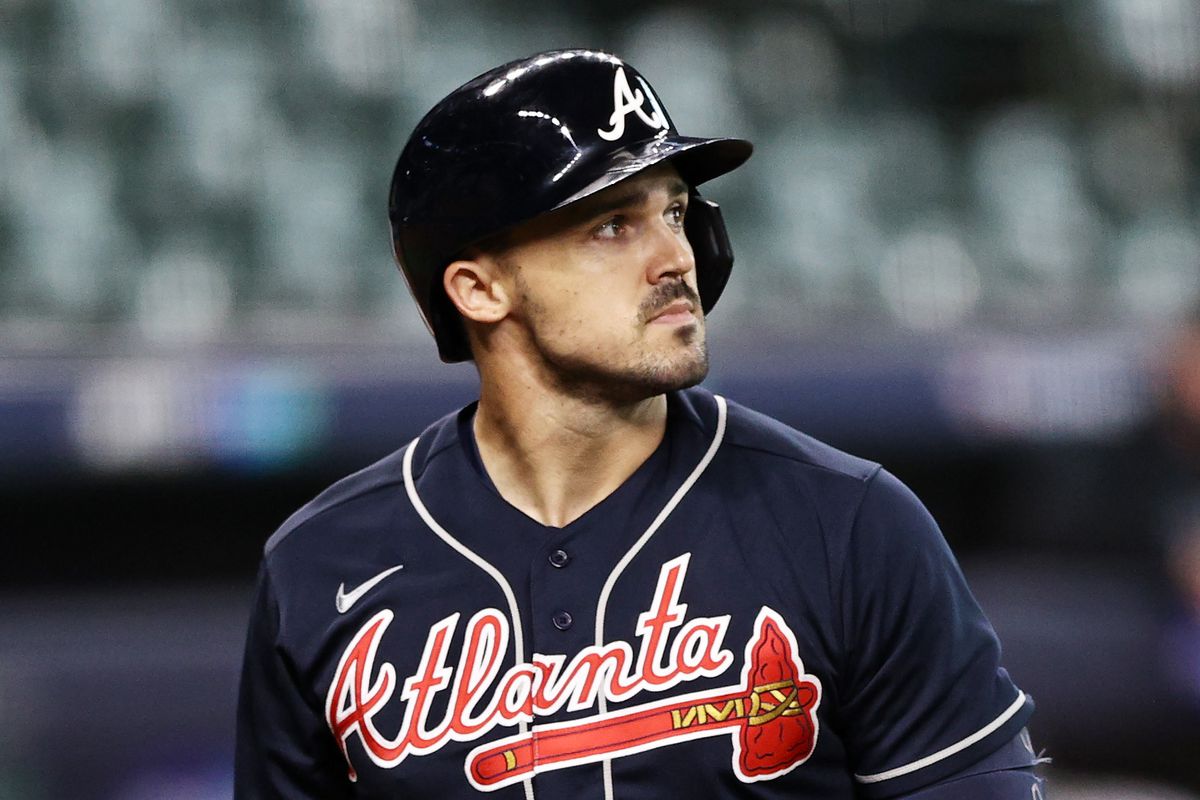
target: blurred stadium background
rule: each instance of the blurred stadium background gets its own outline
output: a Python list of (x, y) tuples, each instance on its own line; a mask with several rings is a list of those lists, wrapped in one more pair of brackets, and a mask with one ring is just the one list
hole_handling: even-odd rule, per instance
[(0, 0), (0, 659), (0, 798), (204, 799), (229, 796), (234, 696), (250, 586), (263, 540), (292, 510), (334, 479), (388, 452), (474, 392), (471, 368), (441, 366), (390, 259), (384, 201), (392, 164), (415, 120), (448, 90), (494, 64), (553, 46), (612, 48), (646, 73), (684, 131), (748, 136), (759, 148), (749, 165), (706, 190), (725, 207), (739, 262), (710, 326), (716, 367), (708, 385), (890, 468), (917, 489), (938, 518), (1005, 643), (1008, 667), (1040, 704), (1032, 734), (1052, 758), (1053, 797), (1069, 800), (1181, 800), (1200, 796), (1200, 250), (1200, 4), (1194, 0), (842, 0), (536, 3), (529, 0)]

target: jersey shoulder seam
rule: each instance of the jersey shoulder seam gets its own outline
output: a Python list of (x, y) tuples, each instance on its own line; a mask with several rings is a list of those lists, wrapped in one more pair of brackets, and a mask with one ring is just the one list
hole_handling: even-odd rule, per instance
[[(414, 480), (418, 479), (433, 458), (445, 451), (456, 441), (456, 437), (446, 437), (446, 442), (439, 442), (438, 432), (454, 424), (461, 409), (443, 417), (426, 428), (413, 440), (375, 462), (335, 482), (291, 515), (268, 540), (264, 548), (264, 556), (268, 556), (289, 535), (319, 517), (369, 493), (392, 486), (403, 485), (403, 458), (410, 447), (419, 449), (413, 454), (420, 457), (419, 464), (414, 463)], [(434, 449), (422, 456), (419, 447), (427, 440)], [(356, 481), (362, 484), (347, 491)]]
[(777, 449), (769, 448), (758, 445), (727, 440), (726, 444), (733, 448), (760, 453), (789, 461), (836, 475), (851, 478), (863, 483), (869, 483), (882, 468), (881, 464), (854, 456), (850, 456), (862, 462), (866, 469), (860, 472), (819, 463), (812, 459), (799, 454), (782, 452)]
[[(434, 459), (454, 446), (460, 441), (456, 438), (447, 438), (447, 440), (439, 444), (431, 445), (430, 451), (423, 456), (419, 465), (414, 464), (413, 471), (413, 477), (414, 481), (420, 478), (429, 465)], [(418, 454), (414, 452), (414, 461)]]
[[(773, 456), (832, 474), (850, 478), (866, 483), (882, 468), (878, 463), (844, 452), (774, 418), (732, 401), (727, 401), (729, 408), (729, 426), (724, 444), (734, 448)], [(802, 451), (805, 446), (827, 452), (830, 457), (845, 460), (845, 465), (826, 464), (814, 458), (812, 454)], [(763, 429), (760, 435), (752, 437), (766, 440), (765, 442), (749, 441), (755, 432), (749, 427), (757, 424)]]
[[(327, 513), (335, 510), (349, 502), (377, 490), (402, 483), (403, 479), (398, 470), (398, 464), (405, 448), (401, 448), (370, 465), (340, 479), (328, 487), (289, 516), (269, 538), (264, 546), (264, 556), (268, 556), (291, 534)], [(373, 472), (384, 473), (393, 468), (397, 469), (395, 474), (367, 481), (350, 491), (342, 492), (357, 479), (370, 477)]]

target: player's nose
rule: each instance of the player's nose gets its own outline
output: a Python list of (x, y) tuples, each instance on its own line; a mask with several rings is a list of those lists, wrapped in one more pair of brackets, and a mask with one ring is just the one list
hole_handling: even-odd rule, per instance
[(683, 231), (664, 220), (654, 226), (652, 232), (647, 267), (649, 283), (657, 283), (665, 277), (681, 277), (695, 268), (694, 254), (691, 246)]

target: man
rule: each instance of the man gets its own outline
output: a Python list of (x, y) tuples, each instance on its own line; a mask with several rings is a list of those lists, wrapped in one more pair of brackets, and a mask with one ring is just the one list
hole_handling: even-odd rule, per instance
[(393, 174), (390, 209), (397, 260), (446, 362), (473, 359), (480, 375), (480, 401), (436, 423), (398, 452), (335, 485), (287, 521), (266, 546), (242, 679), (236, 773), (238, 797), (585, 798), (1040, 798), (1024, 727), (1033, 705), (998, 665), (999, 647), (933, 521), (914, 497), (882, 468), (836, 451), (769, 419), (695, 387), (708, 371), (704, 321), (728, 278), (732, 256), (718, 209), (695, 186), (742, 164), (752, 149), (744, 140), (680, 137), (651, 87), (631, 66), (604, 52), (556, 51), (504, 65), (455, 90), (418, 124)]

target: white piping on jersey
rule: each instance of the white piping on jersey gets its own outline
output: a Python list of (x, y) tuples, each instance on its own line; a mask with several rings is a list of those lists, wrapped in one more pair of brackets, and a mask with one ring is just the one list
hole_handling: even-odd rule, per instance
[[(619, 561), (608, 577), (599, 596), (596, 619), (596, 647), (604, 646), (604, 622), (607, 603), (615, 583), (623, 571), (665, 520), (674, 510), (708, 466), (722, 443), (725, 433), (727, 410), (725, 398), (714, 394), (718, 413), (716, 431), (707, 451), (690, 474), (663, 508), (650, 525)], [(611, 759), (605, 759), (602, 763), (605, 800), (613, 800), (614, 794), (611, 765)], [(608, 710), (604, 692), (598, 694), (599, 713), (603, 714)]]
[(919, 760), (884, 772), (868, 775), (854, 775), (855, 779), (862, 783), (876, 783), (886, 781), (924, 768), (947, 758), (963, 750), (988, 736), (1016, 714), (1025, 702), (1026, 696), (1024, 692), (1019, 690), (1017, 699), (992, 722), (960, 741)]
[[(525, 663), (523, 643), (523, 630), (521, 624), (519, 611), (513, 590), (506, 579), (494, 566), (456, 539), (437, 522), (430, 513), (417, 493), (412, 474), (412, 461), (419, 437), (409, 444), (403, 457), (403, 473), (405, 488), (411, 503), (426, 525), (442, 540), (490, 576), (499, 586), (509, 606), (511, 616), (515, 653), (515, 664)], [(534, 800), (532, 778), (528, 778), (523, 781), (526, 800)], [(519, 733), (526, 734), (529, 724), (523, 721), (518, 724)]]

